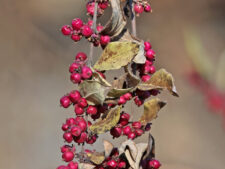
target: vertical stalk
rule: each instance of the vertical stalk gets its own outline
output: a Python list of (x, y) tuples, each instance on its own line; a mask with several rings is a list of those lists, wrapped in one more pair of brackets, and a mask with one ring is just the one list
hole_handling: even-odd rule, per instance
[[(93, 24), (91, 28), (92, 28), (92, 31), (93, 29), (95, 34), (96, 32), (97, 18), (97, 14), (98, 4), (95, 0), (95, 6), (93, 20)], [(88, 66), (91, 66), (93, 61), (94, 47), (93, 43), (90, 44), (90, 49), (88, 62)]]

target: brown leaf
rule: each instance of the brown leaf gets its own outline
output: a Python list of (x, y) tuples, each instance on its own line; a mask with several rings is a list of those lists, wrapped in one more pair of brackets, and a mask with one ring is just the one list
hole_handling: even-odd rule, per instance
[(120, 0), (111, 0), (110, 3), (111, 1), (112, 10), (112, 14), (111, 18), (107, 24), (106, 24), (104, 28), (100, 33), (104, 35), (108, 35), (112, 37), (118, 36), (124, 29), (124, 26), (125, 28), (127, 22), (126, 21), (126, 17), (124, 16), (123, 9), (122, 10)]
[(120, 106), (116, 108), (110, 110), (106, 117), (107, 118), (102, 119), (95, 123), (90, 126), (89, 129), (92, 133), (93, 134), (101, 134), (106, 132), (110, 130), (117, 124), (120, 118), (120, 114), (122, 106)]
[(125, 82), (127, 77), (127, 73), (125, 73), (125, 74), (119, 77), (118, 79), (114, 80), (112, 84), (112, 88), (120, 89), (123, 88), (124, 82)]
[(92, 153), (88, 153), (88, 156), (91, 162), (93, 162), (93, 163), (98, 165), (102, 163), (105, 159), (105, 157), (104, 153), (94, 152)]
[(128, 88), (124, 89), (112, 89), (108, 92), (107, 96), (113, 98), (117, 98), (133, 90), (135, 88)]
[(127, 80), (127, 86), (130, 87), (135, 87), (140, 83), (140, 79), (129, 70), (128, 66), (126, 66), (124, 67), (126, 74), (127, 72), (127, 77), (126, 82)]
[(111, 153), (114, 147), (112, 143), (106, 140), (103, 140), (103, 142), (105, 153), (105, 157), (108, 157)]
[(79, 163), (78, 166), (79, 169), (94, 169), (96, 167), (94, 165), (87, 163)]
[(153, 74), (151, 78), (147, 82), (143, 82), (138, 85), (137, 88), (140, 90), (144, 91), (156, 89), (159, 90), (167, 89), (171, 94), (178, 97), (179, 96), (176, 90), (176, 88), (174, 82), (173, 76), (164, 69), (160, 69), (160, 70)]
[(79, 90), (80, 88), (81, 95), (85, 97), (89, 103), (92, 103), (97, 105), (99, 104), (103, 104), (104, 100), (105, 100), (106, 94), (108, 90), (107, 90), (108, 88), (104, 86), (99, 82), (94, 80), (87, 80), (83, 81), (79, 86)]
[(97, 81), (102, 85), (106, 87), (111, 87), (112, 85), (105, 79), (97, 72), (93, 69), (92, 68), (93, 75), (92, 76), (93, 80)]
[(157, 117), (157, 114), (161, 108), (165, 106), (166, 104), (165, 102), (161, 101), (157, 98), (153, 98), (155, 99), (152, 99), (144, 103), (144, 112), (140, 119), (138, 120), (144, 125), (145, 125)]
[(131, 153), (132, 160), (135, 161), (138, 153), (138, 150), (136, 146), (135, 142), (132, 141), (132, 140), (128, 140), (124, 142), (121, 144), (121, 145), (119, 149), (119, 153), (120, 155), (126, 151), (124, 150), (127, 150), (128, 148), (130, 155)]
[(139, 46), (137, 43), (131, 42), (112, 42), (108, 44), (104, 50), (101, 56), (95, 64), (94, 67), (95, 69), (100, 71), (107, 70), (119, 69), (124, 66), (128, 65), (137, 54), (138, 54), (139, 50)]

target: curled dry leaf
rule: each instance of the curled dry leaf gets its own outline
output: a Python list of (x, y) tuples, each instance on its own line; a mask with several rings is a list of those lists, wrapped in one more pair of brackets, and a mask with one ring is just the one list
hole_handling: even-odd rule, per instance
[(112, 143), (106, 140), (103, 140), (103, 142), (105, 153), (105, 157), (108, 157), (111, 153), (114, 147)]
[(108, 92), (107, 96), (112, 97), (110, 98), (114, 97), (112, 98), (117, 98), (133, 90), (135, 88), (127, 88), (125, 89), (112, 89)]
[(95, 164), (98, 165), (102, 163), (105, 159), (105, 157), (104, 153), (94, 152), (93, 153), (89, 153), (87, 154), (90, 161)]
[(126, 66), (124, 67), (126, 74), (127, 72), (127, 77), (126, 82), (127, 80), (127, 86), (130, 87), (138, 87), (136, 86), (140, 83), (140, 79), (129, 70), (128, 66)]
[(137, 43), (131, 42), (112, 42), (107, 45), (98, 61), (97, 62), (94, 66), (95, 69), (100, 71), (107, 70), (119, 69), (124, 66), (128, 65), (137, 54), (138, 54), (139, 50), (139, 46)]
[(111, 87), (112, 85), (106, 80), (97, 72), (93, 69), (92, 68), (93, 75), (92, 76), (93, 80), (97, 81), (102, 85), (106, 87)]
[(155, 89), (161, 90), (166, 89), (173, 95), (178, 97), (179, 96), (176, 90), (175, 83), (174, 85), (174, 80), (172, 74), (168, 73), (165, 69), (160, 69), (160, 70), (153, 74), (151, 78), (147, 82), (143, 82), (138, 85), (137, 88), (140, 90), (145, 91)]
[(132, 140), (128, 140), (124, 142), (123, 142), (120, 147), (119, 149), (119, 153), (120, 155), (122, 154), (127, 150), (128, 150), (130, 154), (133, 161), (135, 161), (138, 153), (138, 150), (136, 146), (135, 142), (132, 141)]
[(112, 109), (111, 109), (105, 118), (93, 124), (89, 127), (89, 131), (90, 130), (92, 134), (100, 134), (104, 133), (108, 131), (115, 126), (118, 122), (120, 118), (120, 114), (122, 106), (119, 106), (119, 107)]
[(106, 24), (104, 28), (100, 33), (104, 35), (108, 35), (112, 37), (118, 36), (124, 29), (124, 26), (125, 28), (127, 22), (122, 9), (120, 0), (111, 0), (110, 3), (111, 1), (112, 10), (112, 14), (111, 18), (107, 24)]
[(146, 61), (145, 52), (144, 48), (144, 44), (142, 42), (139, 47), (139, 52), (138, 53), (133, 60), (133, 62), (137, 63), (138, 64), (144, 64)]
[(140, 119), (138, 120), (144, 125), (145, 125), (154, 119), (157, 118), (157, 115), (160, 109), (166, 105), (166, 103), (157, 98), (153, 98), (155, 99), (152, 99), (144, 103), (144, 112)]
[(94, 165), (87, 163), (79, 163), (78, 165), (79, 169), (94, 169), (96, 167)]
[(118, 89), (122, 89), (125, 81), (126, 81), (127, 77), (127, 73), (124, 74), (117, 79), (113, 81), (112, 86), (112, 88)]
[(79, 86), (80, 92), (82, 95), (82, 96), (86, 98), (89, 103), (90, 104), (94, 104), (96, 105), (103, 104), (104, 101), (108, 90), (108, 87), (106, 87), (99, 82), (95, 80), (85, 80), (87, 81), (83, 81)]

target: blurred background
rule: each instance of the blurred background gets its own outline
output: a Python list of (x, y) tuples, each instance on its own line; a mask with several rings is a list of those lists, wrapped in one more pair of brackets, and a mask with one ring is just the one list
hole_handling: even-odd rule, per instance
[[(1, 96), (0, 105), (1, 110), (0, 127), (0, 169), (53, 169), (61, 163), (61, 155), (59, 147), (63, 144), (61, 125), (67, 117), (73, 116), (72, 108), (65, 110), (59, 107), (59, 98), (67, 92), (71, 91), (74, 87), (69, 79), (68, 66), (78, 51), (88, 52), (89, 48), (85, 40), (78, 44), (73, 43), (69, 38), (65, 38), (60, 32), (61, 25), (70, 23), (73, 18), (78, 17), (86, 20), (85, 2), (78, 0), (37, 0), (0, 0), (0, 92)], [(150, 40), (157, 53), (156, 69), (164, 67), (174, 75), (180, 98), (174, 98), (167, 93), (163, 94), (163, 99), (167, 100), (168, 104), (160, 113), (158, 119), (153, 122), (152, 132), (156, 141), (156, 154), (163, 164), (162, 169), (225, 169), (225, 123), (224, 116), (215, 114), (209, 109), (203, 93), (189, 83), (188, 73), (193, 70), (193, 61), (190, 56), (192, 53), (189, 37), (196, 35), (204, 50), (204, 53), (212, 59), (213, 70), (218, 67), (219, 59), (225, 49), (225, 0), (152, 0), (153, 15), (144, 14), (137, 19), (138, 31), (138, 36), (146, 40)], [(93, 147), (101, 149), (101, 140)], [(95, 58), (99, 56), (100, 49), (95, 52)], [(211, 72), (212, 79), (215, 74)], [(225, 92), (220, 90), (221, 94)]]

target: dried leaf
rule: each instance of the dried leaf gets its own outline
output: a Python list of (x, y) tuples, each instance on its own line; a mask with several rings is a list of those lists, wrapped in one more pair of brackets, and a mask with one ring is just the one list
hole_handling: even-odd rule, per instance
[(126, 149), (128, 149), (130, 153), (133, 160), (134, 161), (135, 161), (138, 153), (138, 150), (136, 146), (135, 142), (131, 141), (133, 140), (128, 140), (124, 142), (123, 142), (120, 147), (119, 149), (119, 153), (120, 155), (125, 152)]
[(106, 80), (97, 72), (93, 69), (92, 68), (93, 74), (92, 76), (93, 80), (97, 81), (102, 85), (106, 87), (111, 87), (112, 85)]
[(128, 88), (124, 89), (112, 89), (108, 92), (107, 96), (115, 98), (117, 98), (133, 90), (135, 88)]
[(105, 159), (105, 157), (104, 153), (95, 152), (93, 153), (89, 153), (88, 156), (91, 162), (93, 162), (93, 163), (98, 165), (102, 163)]
[(106, 96), (107, 90), (108, 88), (104, 86), (97, 81), (93, 80), (85, 80), (87, 81), (83, 81), (79, 86), (80, 91), (83, 97), (84, 96), (87, 100), (88, 101), (97, 105), (99, 104), (103, 104), (104, 101)]
[(138, 151), (138, 152), (135, 162), (135, 168), (138, 169), (139, 169), (140, 164), (143, 157), (147, 150), (148, 146), (148, 144), (146, 143), (138, 143), (140, 144), (136, 144)]
[(94, 169), (96, 167), (94, 165), (87, 163), (79, 163), (78, 165), (79, 169)]
[(139, 84), (140, 80), (140, 79), (129, 70), (128, 66), (123, 67), (125, 68), (125, 72), (127, 73), (127, 77), (126, 82), (127, 80), (127, 86), (130, 87), (135, 87)]
[(137, 169), (135, 165), (135, 163), (131, 156), (130, 152), (127, 148), (124, 153), (129, 164), (132, 169)]
[(149, 122), (156, 118), (157, 116), (157, 114), (161, 108), (165, 106), (166, 104), (165, 102), (161, 101), (157, 98), (153, 98), (155, 99), (152, 99), (144, 103), (144, 112), (140, 119), (138, 120), (144, 125), (145, 125)]
[(105, 153), (105, 157), (108, 157), (111, 153), (114, 147), (112, 143), (106, 140), (103, 140), (103, 142)]
[(146, 154), (143, 156), (143, 159), (151, 159), (155, 157), (155, 141), (153, 136), (149, 133), (148, 145)]
[(146, 61), (145, 52), (144, 48), (144, 44), (142, 42), (141, 45), (139, 47), (139, 52), (138, 53), (133, 60), (133, 62), (137, 63), (138, 64), (144, 64)]
[(107, 115), (106, 118), (103, 119), (93, 124), (89, 127), (90, 131), (94, 134), (100, 134), (104, 133), (108, 131), (115, 126), (118, 122), (120, 118), (120, 114), (122, 106), (120, 106), (114, 109), (111, 109)]
[(151, 78), (147, 82), (143, 82), (138, 85), (137, 88), (140, 90), (145, 91), (155, 89), (161, 90), (166, 89), (173, 95), (178, 97), (179, 96), (176, 90), (176, 88), (174, 82), (173, 76), (164, 69), (160, 69), (160, 70), (153, 74)]
[(137, 43), (129, 42), (112, 42), (107, 45), (98, 61), (97, 62), (94, 66), (95, 69), (100, 71), (107, 70), (119, 69), (123, 66), (127, 66), (138, 53), (139, 51), (139, 46)]
[(123, 88), (124, 82), (125, 82), (127, 77), (127, 73), (125, 73), (125, 74), (121, 76), (117, 79), (113, 81), (112, 86), (114, 88), (119, 89)]
[(104, 35), (108, 35), (112, 37), (117, 36), (123, 31), (125, 26), (126, 26), (126, 19), (124, 15), (123, 10), (122, 11), (120, 0), (111, 0), (110, 3), (111, 1), (112, 10), (112, 14), (111, 18), (104, 28), (100, 33)]

